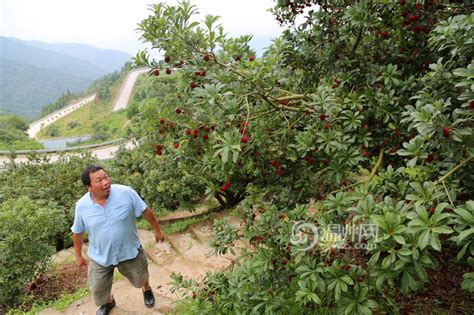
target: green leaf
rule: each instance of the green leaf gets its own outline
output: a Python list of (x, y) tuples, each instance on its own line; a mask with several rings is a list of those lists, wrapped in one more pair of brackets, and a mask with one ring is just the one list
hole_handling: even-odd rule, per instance
[(423, 231), (418, 240), (418, 246), (421, 248), (419, 249), (424, 249), (428, 244), (429, 239), (430, 235), (430, 232), (428, 230), (424, 230), (426, 231)]
[(460, 233), (458, 237), (458, 241), (460, 242), (462, 241), (467, 237), (474, 233), (474, 227), (471, 228)]

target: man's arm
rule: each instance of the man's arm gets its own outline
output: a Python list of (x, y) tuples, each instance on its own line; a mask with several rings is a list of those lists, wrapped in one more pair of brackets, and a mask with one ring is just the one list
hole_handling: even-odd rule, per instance
[(82, 248), (84, 237), (84, 233), (73, 233), (73, 238), (72, 236), (73, 241), (75, 258), (76, 258), (76, 264), (79, 268), (80, 267), (86, 266), (86, 262), (82, 255)]
[(143, 213), (143, 217), (147, 220), (153, 229), (155, 233), (155, 237), (157, 242), (163, 242), (164, 240), (164, 236), (161, 230), (157, 220), (152, 210), (148, 207), (147, 207)]

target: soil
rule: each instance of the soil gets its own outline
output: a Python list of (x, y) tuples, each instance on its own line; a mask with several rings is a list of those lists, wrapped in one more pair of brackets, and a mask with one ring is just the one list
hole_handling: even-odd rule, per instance
[(21, 309), (27, 310), (30, 309), (33, 303), (49, 302), (57, 299), (63, 295), (73, 293), (79, 289), (87, 286), (87, 268), (79, 268), (73, 263), (65, 263), (67, 264), (62, 264), (53, 270), (41, 274), (32, 282), (26, 288), (27, 301), (22, 305)]
[(472, 314), (474, 307), (474, 294), (470, 294), (461, 288), (461, 283), (463, 278), (463, 274), (467, 272), (473, 272), (474, 268), (455, 261), (458, 250), (456, 247), (444, 247), (441, 253), (437, 253), (433, 255), (439, 264), (438, 270), (428, 270), (430, 282), (426, 284), (423, 291), (404, 296), (405, 295), (397, 294), (397, 304), (400, 305), (400, 313), (409, 315), (414, 314), (430, 314), (443, 312), (449, 314)]

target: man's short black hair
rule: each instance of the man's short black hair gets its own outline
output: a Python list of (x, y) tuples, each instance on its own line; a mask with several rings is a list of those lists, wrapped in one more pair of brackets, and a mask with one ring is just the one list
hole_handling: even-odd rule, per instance
[(103, 167), (102, 166), (94, 165), (89, 165), (83, 172), (81, 178), (84, 185), (85, 187), (90, 186), (91, 181), (90, 178), (90, 174), (93, 173), (94, 173), (100, 170), (104, 170), (105, 171)]

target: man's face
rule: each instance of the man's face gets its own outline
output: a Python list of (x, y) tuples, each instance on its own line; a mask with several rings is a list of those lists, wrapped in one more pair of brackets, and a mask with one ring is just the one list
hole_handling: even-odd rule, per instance
[(93, 196), (101, 198), (104, 198), (108, 196), (110, 192), (110, 186), (111, 182), (110, 179), (104, 170), (99, 170), (95, 172), (90, 174), (89, 174), (91, 182), (90, 181), (90, 186), (87, 186), (88, 191), (92, 193)]

